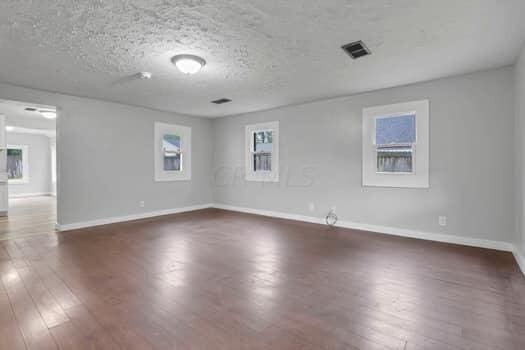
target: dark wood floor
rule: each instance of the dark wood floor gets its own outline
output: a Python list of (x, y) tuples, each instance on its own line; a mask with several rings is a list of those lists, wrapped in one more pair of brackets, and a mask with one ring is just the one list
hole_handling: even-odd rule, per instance
[(525, 349), (525, 281), (510, 253), (442, 244), (209, 209), (196, 212), (62, 233), (27, 237), (0, 242), (0, 349), (11, 349), (303, 349)]

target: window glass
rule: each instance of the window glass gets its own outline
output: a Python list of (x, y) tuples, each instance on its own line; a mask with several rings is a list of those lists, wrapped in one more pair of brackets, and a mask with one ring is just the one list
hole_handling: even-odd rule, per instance
[(276, 121), (262, 123), (249, 125), (245, 125), (245, 176), (247, 181), (274, 182), (279, 182), (279, 122)]
[(164, 167), (162, 168), (166, 171), (181, 171), (181, 139), (180, 135), (170, 134), (165, 134), (162, 139), (163, 157)]
[(394, 116), (376, 118), (375, 133), (375, 141), (376, 145), (386, 145), (399, 144), (416, 143), (416, 118), (415, 114), (408, 114), (410, 115)]
[(411, 188), (429, 188), (429, 127), (430, 105), (429, 100), (418, 100), (385, 105), (372, 106), (363, 108), (362, 141), (362, 186)]
[(407, 173), (411, 173), (413, 170), (413, 150), (412, 146), (381, 146), (377, 148), (377, 172)]
[(263, 152), (271, 152), (272, 150), (272, 131), (261, 131), (259, 132), (255, 132), (254, 135), (254, 150), (256, 153)]
[(7, 167), (8, 179), (17, 180), (23, 179), (23, 153), (22, 149), (7, 149)]
[(254, 141), (253, 167), (254, 171), (271, 171), (272, 156), (273, 144), (272, 135), (272, 131), (260, 131), (253, 133)]
[(154, 122), (154, 178), (156, 182), (171, 181), (182, 181), (191, 180), (191, 127), (179, 125)]

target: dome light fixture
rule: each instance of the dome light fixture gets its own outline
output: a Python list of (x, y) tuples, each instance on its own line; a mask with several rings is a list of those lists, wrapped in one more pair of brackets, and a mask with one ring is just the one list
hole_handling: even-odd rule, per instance
[(40, 114), (45, 118), (50, 119), (55, 119), (56, 117), (56, 111), (50, 110), (39, 110)]
[(206, 62), (204, 59), (198, 56), (194, 55), (182, 54), (184, 55), (177, 55), (172, 57), (171, 61), (182, 73), (187, 74), (193, 74), (197, 73), (205, 66)]
[(152, 78), (152, 73), (150, 72), (145, 71), (137, 73), (137, 77), (140, 79), (144, 80), (148, 80)]

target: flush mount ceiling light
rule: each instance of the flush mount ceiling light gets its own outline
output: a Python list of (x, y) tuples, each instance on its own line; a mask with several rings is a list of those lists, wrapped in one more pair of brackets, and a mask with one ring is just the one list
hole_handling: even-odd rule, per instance
[(39, 110), (40, 114), (45, 118), (50, 119), (55, 119), (56, 117), (56, 111), (48, 110)]
[(13, 131), (14, 129), (14, 127), (12, 126), (5, 126), (5, 130), (8, 131)]
[(185, 55), (177, 55), (172, 57), (171, 61), (182, 73), (187, 74), (193, 74), (197, 73), (205, 66), (206, 62), (203, 58), (193, 55), (189, 55), (183, 54)]
[(152, 78), (152, 73), (150, 72), (143, 71), (145, 72), (141, 72), (137, 73), (137, 77), (140, 79), (144, 80), (148, 80)]

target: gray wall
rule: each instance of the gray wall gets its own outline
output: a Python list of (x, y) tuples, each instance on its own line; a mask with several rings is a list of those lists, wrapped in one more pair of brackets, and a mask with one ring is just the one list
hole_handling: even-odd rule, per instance
[(27, 145), (29, 157), (29, 182), (22, 184), (8, 184), (9, 195), (32, 194), (42, 194), (51, 192), (51, 170), (50, 165), (51, 161), (49, 137), (42, 135), (15, 133), (7, 132), (7, 145)]
[(516, 180), (515, 184), (516, 188), (516, 220), (517, 234), (516, 241), (518, 246), (521, 250), (522, 254), (525, 254), (525, 236), (524, 223), (525, 215), (524, 210), (525, 206), (524, 204), (525, 196), (524, 191), (525, 187), (524, 183), (525, 169), (524, 170), (525, 162), (525, 47), (515, 67), (515, 101), (516, 123), (515, 129), (516, 135), (515, 153), (516, 157)]
[[(335, 99), (214, 120), (215, 143), (214, 148), (214, 198), (217, 203), (320, 217), (324, 216), (332, 205), (336, 206), (340, 219), (347, 221), (510, 242), (514, 241), (513, 145), (513, 67), (505, 68)], [(363, 107), (422, 99), (430, 98), (430, 189), (366, 188), (361, 187), (361, 131)], [(243, 177), (244, 159), (244, 126), (249, 123), (280, 120), (280, 155), (281, 181), (277, 183), (245, 182)], [(448, 227), (438, 226), (438, 215), (448, 216)], [(308, 209), (308, 202), (315, 202), (316, 210), (312, 212)]]
[[(59, 174), (58, 195), (59, 224), (67, 224), (90, 220), (120, 216), (208, 203), (212, 201), (211, 179), (212, 143), (211, 120), (182, 116), (176, 114), (83, 98), (28, 89), (0, 83), (0, 98), (52, 105), (59, 107), (57, 150)], [(153, 155), (153, 127), (155, 121), (192, 126), (192, 181), (183, 181), (158, 183), (154, 182)], [(141, 200), (145, 200), (145, 207), (140, 209), (139, 204)]]
[[(89, 99), (0, 84), (0, 98), (59, 106), (58, 135), (59, 185), (58, 193), (59, 223), (64, 224), (214, 202), (254, 208), (321, 217), (335, 204), (341, 220), (504, 241), (515, 241), (514, 160), (511, 154), (514, 144), (513, 68), (506, 68), (336, 99), (213, 120), (203, 119)], [(429, 98), (431, 102), (431, 162), (430, 189), (362, 188), (361, 183), (361, 112), (363, 107), (420, 99)], [(153, 125), (157, 121), (192, 126), (193, 158), (192, 181), (157, 183), (153, 182)], [(244, 182), (244, 126), (253, 122), (280, 120), (281, 150), (281, 181), (275, 184)], [(443, 228), (438, 225), (437, 215), (448, 215), (448, 226)], [(312, 213), (308, 208), (309, 201), (315, 203), (316, 209)], [(139, 208), (139, 200), (145, 200), (145, 208)]]

